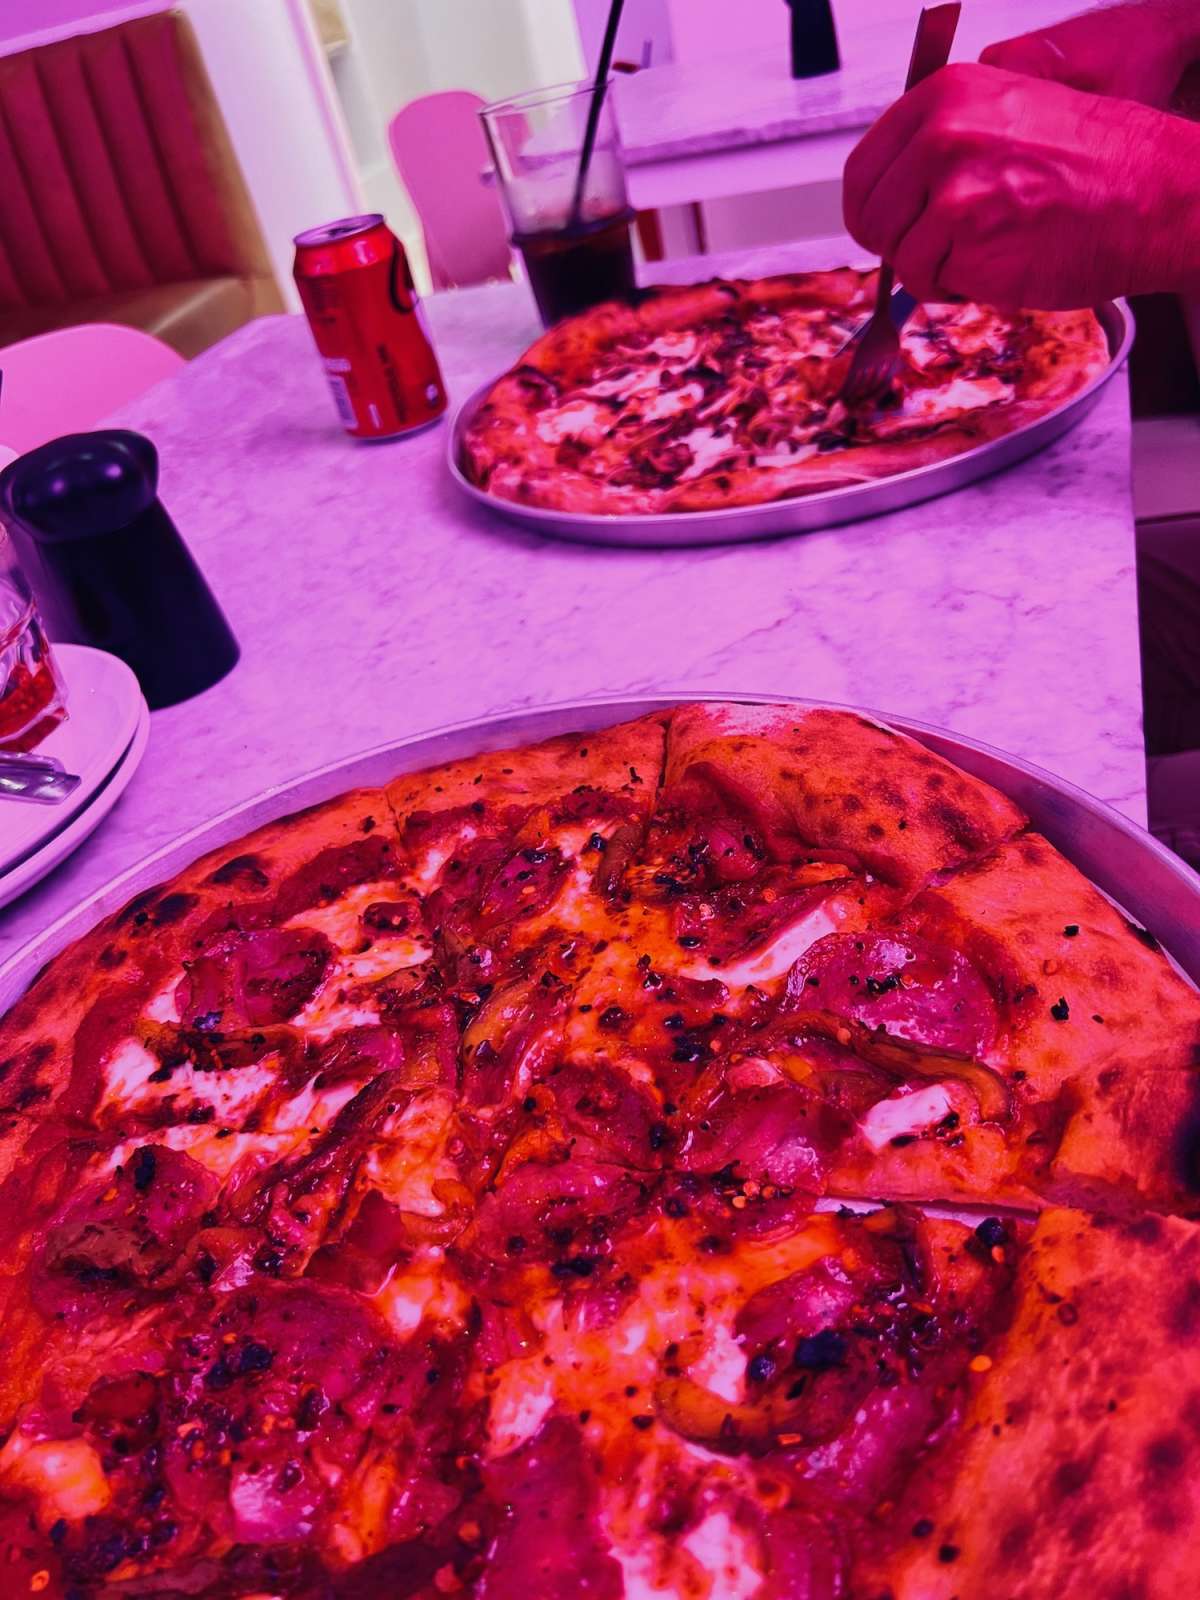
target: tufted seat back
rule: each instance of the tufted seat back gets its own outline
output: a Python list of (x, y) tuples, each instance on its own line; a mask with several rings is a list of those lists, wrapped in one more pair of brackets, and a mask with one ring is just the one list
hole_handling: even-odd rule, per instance
[[(5, 340), (42, 329), (56, 320), (54, 309), (103, 302), (109, 316), (137, 322), (137, 306), (163, 308), (163, 286), (179, 286), (180, 293), (214, 304), (214, 279), (239, 284), (250, 313), (278, 305), (264, 245), (188, 20), (177, 12), (165, 12), (0, 58), (0, 329)], [(124, 297), (134, 312), (126, 318), (116, 308)]]

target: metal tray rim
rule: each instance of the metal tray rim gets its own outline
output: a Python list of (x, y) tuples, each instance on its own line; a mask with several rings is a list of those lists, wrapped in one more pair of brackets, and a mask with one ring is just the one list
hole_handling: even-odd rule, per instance
[[(1031, 818), (1102, 891), (1156, 934), (1182, 970), (1200, 985), (1200, 877), (1161, 843), (1111, 807), (1062, 778), (984, 742), (915, 719), (810, 697), (754, 692), (679, 689), (645, 694), (611, 694), (488, 715), (446, 724), (327, 763), (264, 790), (177, 836), (106, 881), (0, 963), (0, 1016), (24, 993), (46, 962), (138, 892), (165, 880), (210, 849), (239, 838), (252, 828), (361, 784), (374, 785), (384, 781), (376, 770), (387, 763), (389, 777), (490, 748), (599, 727), (685, 703), (708, 702), (831, 708), (867, 717), (910, 735), (947, 758), (1006, 792), (1016, 789), (1027, 812), (1031, 795), (1044, 815)], [(1095, 863), (1081, 864), (1061, 838), (1072, 823), (1086, 845), (1089, 827), (1096, 834)], [(1176, 902), (1190, 911), (1190, 926), (1173, 923), (1166, 931), (1156, 913), (1172, 914)], [(1133, 860), (1127, 871), (1112, 864), (1112, 849), (1122, 844)], [(1158, 897), (1165, 885), (1172, 905), (1165, 908)]]
[(464, 431), (497, 379), (480, 384), (458, 407), (447, 435), (446, 462), (451, 477), (462, 494), (495, 514), (548, 535), (599, 544), (677, 546), (784, 537), (901, 509), (957, 489), (1021, 460), (1054, 442), (1085, 416), (1126, 361), (1137, 333), (1134, 315), (1124, 298), (1103, 302), (1094, 309), (1110, 344), (1110, 363), (1081, 390), (1053, 410), (1013, 431), (944, 460), (860, 484), (757, 504), (704, 512), (630, 515), (559, 511), (493, 496), (470, 481), (460, 464)]

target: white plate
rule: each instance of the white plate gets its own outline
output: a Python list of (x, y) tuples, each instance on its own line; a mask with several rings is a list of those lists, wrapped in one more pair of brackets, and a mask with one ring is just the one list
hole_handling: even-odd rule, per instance
[(68, 717), (37, 749), (55, 756), (84, 780), (72, 796), (57, 807), (6, 797), (0, 801), (0, 907), (8, 904), (59, 864), (98, 826), (127, 786), (141, 760), (149, 734), (149, 711), (133, 672), (118, 658), (90, 647), (62, 643), (52, 647), (66, 686)]
[(144, 700), (140, 700), (140, 707), (131, 741), (108, 776), (92, 794), (88, 804), (63, 820), (59, 830), (0, 877), (0, 907), (5, 906), (46, 875), (79, 846), (107, 815), (128, 785), (141, 761), (149, 736), (150, 714)]
[(56, 806), (7, 796), (0, 801), (0, 876), (9, 874), (89, 806), (112, 775), (129, 748), (145, 705), (136, 677), (124, 662), (104, 651), (73, 644), (51, 645), (66, 687), (67, 717), (37, 748), (37, 753), (56, 757), (83, 782), (69, 798)]

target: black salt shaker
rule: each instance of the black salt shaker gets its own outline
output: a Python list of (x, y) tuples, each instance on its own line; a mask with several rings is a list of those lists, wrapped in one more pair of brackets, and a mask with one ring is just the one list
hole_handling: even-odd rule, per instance
[(793, 78), (810, 78), (838, 71), (841, 65), (831, 0), (787, 0), (791, 13), (791, 54), (792, 74)]
[(63, 436), (20, 457), (0, 472), (0, 512), (53, 640), (97, 646), (123, 659), (134, 672), (151, 709), (184, 701), (222, 679), (238, 661), (239, 648), (221, 609), (157, 495), (158, 459), (154, 445), (142, 435), (122, 429)]

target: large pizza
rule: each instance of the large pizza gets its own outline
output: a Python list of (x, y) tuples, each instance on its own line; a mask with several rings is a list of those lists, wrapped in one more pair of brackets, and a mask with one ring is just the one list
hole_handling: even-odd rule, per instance
[(1200, 1575), (1200, 1203), (1196, 1167), (1200, 999), (1153, 943), (1030, 827), (1010, 801), (888, 727), (837, 710), (698, 705), (396, 779), (268, 825), (141, 895), (50, 964), (4, 1022), (0, 1044), (0, 1566), (9, 1596), (467, 1597), (518, 1600), (1184, 1600)]
[(578, 513), (633, 515), (721, 510), (842, 488), (932, 464), (1018, 429), (1062, 405), (1107, 367), (1111, 352), (1092, 311), (1005, 314), (970, 303), (919, 307), (903, 330), (897, 380), (877, 402), (849, 409), (839, 396), (852, 356), (839, 351), (872, 310), (876, 274), (848, 269), (647, 290), (631, 301), (605, 304), (562, 322), (541, 337), (487, 395), (465, 428), (461, 463), (472, 482), (503, 500)]

